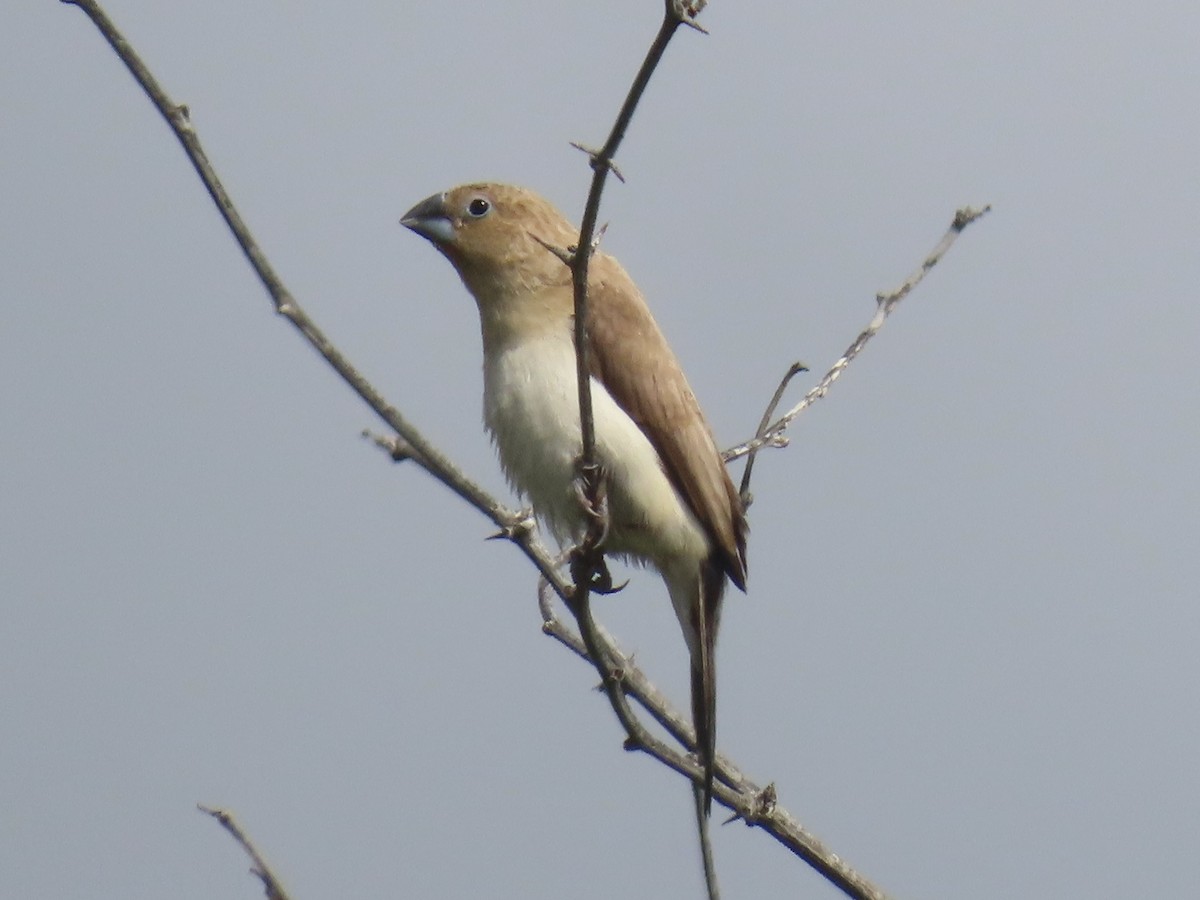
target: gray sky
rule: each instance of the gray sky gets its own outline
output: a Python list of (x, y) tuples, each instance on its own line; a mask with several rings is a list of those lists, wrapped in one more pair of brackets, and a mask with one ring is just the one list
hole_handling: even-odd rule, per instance
[[(840, 854), (898, 897), (1190, 896), (1200, 815), (1198, 501), (1200, 144), (1197, 4), (713, 3), (703, 16), (713, 35), (679, 34), (634, 123), (603, 209), (607, 243), (644, 289), (724, 444), (745, 438), (791, 359), (824, 370), (872, 315), (874, 293), (893, 287), (923, 258), (961, 204), (994, 203), (836, 387), (756, 469), (749, 597), (730, 596), (720, 650), (719, 745)], [(194, 803), (233, 808), (297, 896), (697, 897), (701, 891), (687, 787), (681, 779), (620, 748), (620, 732), (588, 669), (539, 633), (532, 570), (512, 547), (483, 541), (489, 524), (413, 467), (393, 467), (357, 435), (375, 420), (272, 310), (166, 127), (83, 15), (55, 1), (11, 7), (0, 43), (0, 897), (256, 897), (240, 852)], [(590, 174), (569, 140), (601, 141), (658, 22), (657, 1), (346, 4), (112, 1), (105, 5), (177, 101), (186, 102), (215, 165), (298, 300), (399, 408), (490, 489), (504, 487), (480, 423), (479, 345), (475, 309), (448, 264), (396, 221), (419, 198), (481, 177), (532, 185), (577, 218)], [(598, 609), (651, 676), (685, 702), (686, 653), (660, 581), (636, 572), (631, 587)], [(717, 829), (715, 848), (727, 897), (838, 896), (766, 836), (735, 826)]]

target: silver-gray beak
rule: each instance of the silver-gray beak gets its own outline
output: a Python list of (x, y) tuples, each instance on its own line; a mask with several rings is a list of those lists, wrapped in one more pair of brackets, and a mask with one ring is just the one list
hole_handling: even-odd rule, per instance
[(417, 204), (400, 219), (401, 224), (418, 234), (436, 244), (448, 244), (454, 240), (454, 228), (445, 203), (446, 193), (440, 193), (429, 197)]

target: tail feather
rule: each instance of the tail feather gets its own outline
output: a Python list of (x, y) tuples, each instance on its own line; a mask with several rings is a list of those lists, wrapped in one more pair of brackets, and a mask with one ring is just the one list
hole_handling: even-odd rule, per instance
[(702, 790), (703, 796), (703, 807), (705, 815), (711, 815), (712, 796), (715, 773), (715, 689), (710, 649), (706, 666), (703, 660), (698, 666), (694, 660), (691, 671), (692, 685), (692, 715), (697, 741), (697, 751), (700, 763), (703, 769), (704, 781)]
[(709, 560), (702, 569), (700, 581), (700, 598), (694, 609), (695, 645), (692, 649), (691, 674), (692, 714), (697, 743), (697, 753), (704, 774), (703, 793), (703, 809), (706, 816), (711, 814), (716, 752), (715, 728), (716, 724), (716, 691), (715, 646), (722, 600), (726, 581), (725, 570), (714, 560)]

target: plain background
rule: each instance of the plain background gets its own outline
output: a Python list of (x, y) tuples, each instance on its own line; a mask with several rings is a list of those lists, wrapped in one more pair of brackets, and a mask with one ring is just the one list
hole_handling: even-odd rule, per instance
[[(1181, 3), (714, 3), (702, 16), (712, 34), (679, 33), (634, 122), (603, 206), (607, 243), (643, 287), (724, 444), (745, 438), (793, 358), (823, 371), (938, 239), (959, 205), (993, 203), (827, 397), (792, 429), (793, 446), (759, 461), (752, 514), (750, 596), (730, 596), (720, 650), (719, 744), (841, 855), (900, 899), (1193, 896), (1200, 799), (1198, 550), (1200, 195), (1200, 5)], [(240, 850), (194, 803), (234, 809), (297, 897), (698, 897), (702, 887), (684, 781), (620, 747), (620, 732), (588, 669), (539, 633), (532, 569), (471, 510), (412, 466), (393, 466), (358, 435), (375, 420), (272, 309), (169, 132), (85, 16), (53, 0), (9, 4), (0, 41), (0, 898), (259, 897)], [(459, 182), (488, 178), (532, 185), (578, 218), (590, 173), (568, 140), (601, 141), (659, 22), (659, 2), (349, 3), (111, 0), (105, 6), (192, 121), (244, 214), (300, 302), (400, 409), (481, 482), (508, 497), (480, 423), (479, 333), (473, 305), (446, 262), (396, 221), (412, 203)], [(631, 587), (598, 610), (654, 679), (685, 702), (684, 647), (660, 582), (635, 571)], [(714, 836), (727, 897), (834, 897), (836, 892), (764, 835), (731, 825)]]

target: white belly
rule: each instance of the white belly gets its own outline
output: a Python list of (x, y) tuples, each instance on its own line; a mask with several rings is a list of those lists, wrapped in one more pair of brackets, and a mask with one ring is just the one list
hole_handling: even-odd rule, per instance
[[(584, 519), (574, 485), (581, 446), (575, 357), (571, 341), (555, 334), (492, 354), (484, 366), (484, 419), (497, 447), (503, 469), (514, 488), (531, 502), (535, 511), (561, 544), (572, 541), (582, 535)], [(606, 550), (654, 565), (659, 570), (697, 564), (709, 554), (708, 538), (666, 475), (656, 451), (638, 427), (615, 402), (604, 387), (592, 379), (592, 396), (598, 456), (607, 478), (610, 513), (609, 535)]]

